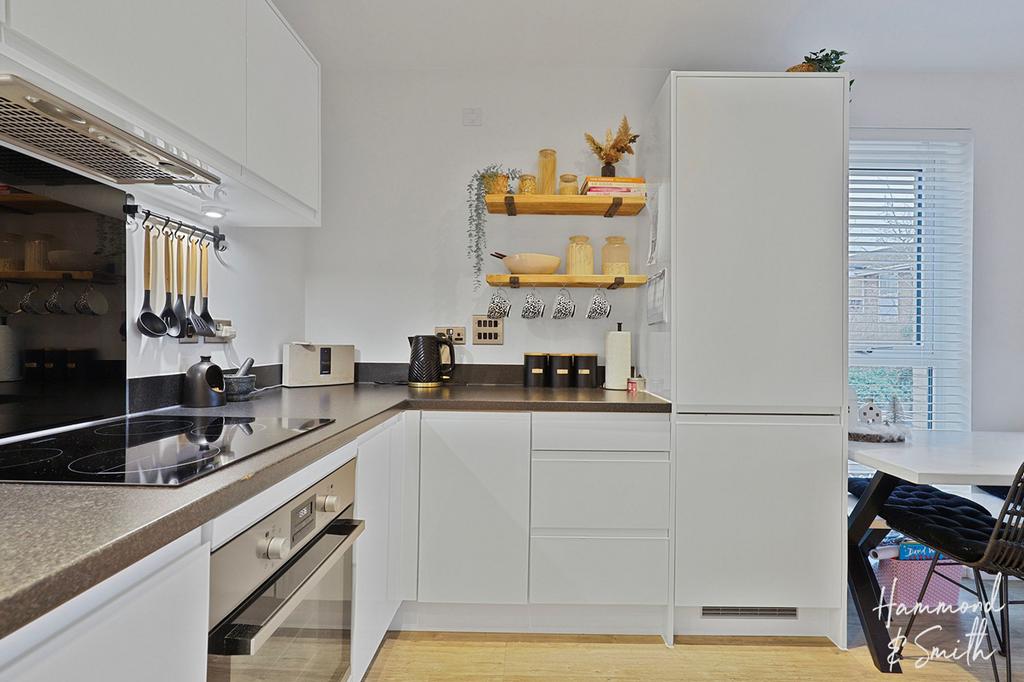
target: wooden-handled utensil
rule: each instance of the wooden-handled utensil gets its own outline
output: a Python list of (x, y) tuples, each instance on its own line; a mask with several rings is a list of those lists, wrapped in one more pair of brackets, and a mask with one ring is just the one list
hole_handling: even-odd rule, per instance
[(200, 275), (202, 302), (200, 317), (204, 322), (209, 333), (203, 336), (215, 336), (216, 328), (216, 323), (211, 314), (208, 307), (209, 289), (209, 256), (208, 252), (209, 244), (203, 240), (200, 247)]
[(185, 262), (183, 244), (185, 237), (181, 236), (176, 239), (177, 243), (176, 252), (176, 296), (173, 311), (177, 324), (178, 333), (176, 334), (176, 338), (183, 338), (187, 335), (188, 327), (187, 313), (184, 302), (184, 274)]
[(198, 290), (196, 281), (197, 271), (197, 263), (200, 251), (199, 242), (202, 240), (190, 240), (188, 251), (188, 267), (186, 287), (189, 301), (188, 306), (188, 321), (192, 326), (196, 334), (202, 336), (211, 336), (212, 332), (208, 327), (206, 323), (195, 310), (195, 306)]
[(137, 327), (143, 335), (154, 338), (163, 336), (167, 334), (167, 326), (160, 317), (152, 311), (150, 304), (150, 296), (152, 285), (151, 228), (147, 223), (145, 227), (144, 258), (144, 298), (142, 308), (137, 319)]
[(172, 250), (174, 245), (170, 233), (165, 233), (164, 238), (164, 271), (165, 303), (160, 316), (167, 328), (167, 336), (178, 337), (181, 331), (180, 322), (174, 310), (174, 297), (173, 274), (174, 260)]

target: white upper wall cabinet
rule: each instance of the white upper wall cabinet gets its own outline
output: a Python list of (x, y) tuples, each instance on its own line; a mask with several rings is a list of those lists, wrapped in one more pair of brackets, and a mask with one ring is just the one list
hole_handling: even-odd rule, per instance
[(245, 165), (250, 171), (287, 192), (307, 206), (318, 210), (320, 203), (320, 65), (298, 39), (273, 5), (265, 0), (246, 0), (246, 152)]
[(841, 75), (679, 75), (676, 86), (673, 264), (673, 295), (676, 323), (674, 404), (677, 412), (838, 414), (845, 400), (846, 258), (846, 81)]
[(22, 35), (235, 161), (242, 162), (245, 154), (245, 133), (243, 127), (245, 100), (245, 0), (176, 0), (172, 2), (125, 2), (121, 0), (8, 0), (11, 27)]

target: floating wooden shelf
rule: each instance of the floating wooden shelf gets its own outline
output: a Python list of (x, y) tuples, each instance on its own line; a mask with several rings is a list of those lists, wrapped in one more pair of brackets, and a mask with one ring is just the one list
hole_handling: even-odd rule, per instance
[(611, 289), (624, 288), (633, 288), (645, 285), (648, 278), (643, 275), (628, 275), (619, 277), (606, 275), (568, 275), (564, 274), (536, 275), (488, 274), (486, 278), (488, 285), (498, 287), (505, 286), (513, 288), (530, 287), (603, 288)]
[(85, 212), (84, 209), (30, 193), (0, 193), (0, 208), (16, 213), (29, 215), (40, 213), (76, 213)]
[(39, 282), (66, 280), (92, 282), (90, 281), (105, 282), (112, 281), (114, 276), (103, 273), (95, 273), (91, 271), (0, 271), (0, 281)]
[(490, 194), (485, 197), (488, 212), (494, 214), (521, 215), (581, 215), (612, 217), (617, 216), (635, 216), (647, 205), (644, 197), (615, 197), (591, 195), (528, 195)]

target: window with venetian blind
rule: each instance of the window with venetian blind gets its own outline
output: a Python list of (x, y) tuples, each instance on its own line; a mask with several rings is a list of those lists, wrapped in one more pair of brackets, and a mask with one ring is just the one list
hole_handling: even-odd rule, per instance
[(969, 430), (970, 424), (971, 289), (973, 164), (971, 138), (963, 131), (877, 130), (851, 130), (849, 166), (849, 382), (861, 403), (871, 398), (887, 412), (895, 395), (909, 424), (920, 429)]

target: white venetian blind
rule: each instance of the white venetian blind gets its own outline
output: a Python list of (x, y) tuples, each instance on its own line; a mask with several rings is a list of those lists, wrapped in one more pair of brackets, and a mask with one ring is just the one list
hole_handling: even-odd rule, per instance
[(915, 428), (961, 430), (970, 429), (971, 283), (973, 165), (971, 140), (965, 132), (956, 131), (873, 130), (851, 130), (849, 168), (849, 382), (861, 402), (871, 398), (887, 412), (894, 396), (898, 397), (908, 422)]

